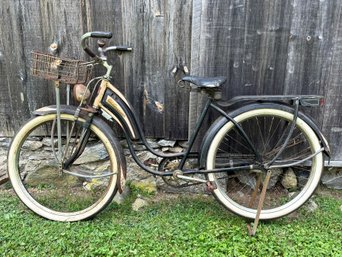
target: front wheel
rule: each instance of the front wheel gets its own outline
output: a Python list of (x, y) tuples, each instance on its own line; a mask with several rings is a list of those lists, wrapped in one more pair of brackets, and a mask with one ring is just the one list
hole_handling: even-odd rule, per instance
[(83, 150), (79, 152), (79, 156), (66, 167), (63, 166), (64, 161), (69, 159), (75, 152), (81, 136), (84, 131), (85, 120), (81, 118), (76, 119), (72, 114), (61, 113), (62, 138), (61, 142), (62, 146), (58, 148), (56, 123), (56, 114), (49, 114), (33, 118), (24, 125), (15, 136), (10, 147), (8, 155), (8, 174), (15, 192), (26, 206), (39, 215), (50, 220), (61, 221), (75, 221), (87, 219), (94, 216), (110, 203), (117, 190), (117, 175), (120, 165), (118, 142), (101, 128), (101, 122), (94, 121), (90, 127), (90, 134)]
[[(269, 162), (275, 158), (274, 165), (270, 169), (272, 175), (268, 185), (263, 207), (259, 219), (272, 219), (284, 216), (294, 211), (308, 200), (319, 183), (323, 167), (323, 156), (320, 143), (315, 133), (306, 122), (297, 117), (294, 131), (286, 145), (284, 150), (278, 157), (277, 155), (288, 136), (294, 115), (286, 110), (275, 108), (259, 107), (239, 114), (234, 119), (242, 128), (259, 154), (258, 158), (252, 148), (238, 131), (237, 127), (231, 121), (227, 121), (218, 131), (214, 137), (208, 151), (206, 162), (207, 170), (218, 168), (256, 164), (257, 159), (263, 163)], [(265, 176), (265, 171), (261, 169), (232, 171), (208, 174), (208, 179), (216, 184), (218, 188), (213, 191), (214, 196), (227, 208), (238, 215), (251, 219), (255, 218), (259, 201), (260, 193)], [(304, 163), (294, 164), (304, 159), (307, 159)]]

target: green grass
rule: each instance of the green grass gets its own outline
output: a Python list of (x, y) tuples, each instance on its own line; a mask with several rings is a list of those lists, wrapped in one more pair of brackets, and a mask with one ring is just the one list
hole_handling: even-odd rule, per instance
[(268, 222), (261, 222), (255, 237), (248, 237), (246, 226), (246, 221), (230, 213), (224, 209), (211, 197), (197, 197), (189, 196), (171, 200), (163, 200), (153, 204), (139, 212), (135, 212), (130, 209), (133, 198), (128, 199), (124, 205), (112, 204), (93, 220), (73, 223), (61, 223), (44, 220), (31, 212), (19, 202), (15, 195), (8, 193), (0, 192), (0, 256), (175, 256), (303, 256), (342, 256), (342, 212), (340, 208), (342, 201), (342, 192), (323, 192), (315, 196), (314, 200), (320, 208), (312, 214), (303, 207), (295, 215)]

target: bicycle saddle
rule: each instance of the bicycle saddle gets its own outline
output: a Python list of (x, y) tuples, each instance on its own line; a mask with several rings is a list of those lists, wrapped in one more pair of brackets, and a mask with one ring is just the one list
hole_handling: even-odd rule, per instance
[(195, 85), (200, 88), (215, 88), (220, 86), (226, 81), (226, 77), (221, 76), (217, 77), (206, 77), (190, 76), (186, 76), (182, 78), (181, 81), (184, 81), (189, 82)]

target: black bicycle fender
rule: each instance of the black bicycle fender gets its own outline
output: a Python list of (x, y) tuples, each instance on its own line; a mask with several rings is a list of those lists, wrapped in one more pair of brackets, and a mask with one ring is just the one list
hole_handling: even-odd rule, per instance
[[(126, 160), (121, 146), (118, 139), (108, 124), (99, 116), (95, 115), (92, 122), (104, 132), (111, 142), (114, 150), (118, 159), (117, 163), (119, 170), (117, 178), (117, 187), (120, 193), (122, 193), (126, 178), (127, 172)], [(47, 106), (40, 108), (31, 113), (35, 116), (40, 116), (57, 113), (56, 105), (50, 105), (52, 106)], [(60, 110), (62, 114), (64, 113), (74, 115), (77, 108), (76, 106), (66, 105), (61, 105)], [(80, 117), (85, 119), (86, 113), (80, 112)]]
[[(202, 142), (201, 147), (201, 151), (199, 160), (199, 164), (201, 168), (205, 168), (206, 161), (209, 148), (212, 141), (214, 137), (221, 128), (227, 123), (227, 119), (225, 117), (221, 116), (214, 122), (208, 130)], [(289, 112), (294, 114), (294, 109), (289, 106), (285, 104), (277, 103), (254, 103), (242, 107), (235, 110), (227, 114), (233, 118), (245, 112), (256, 109), (263, 108), (273, 108)], [(324, 149), (324, 153), (330, 158), (331, 154), (330, 147), (326, 139), (321, 131), (315, 122), (309, 117), (300, 111), (297, 116), (307, 123), (315, 133), (319, 139), (321, 144)]]

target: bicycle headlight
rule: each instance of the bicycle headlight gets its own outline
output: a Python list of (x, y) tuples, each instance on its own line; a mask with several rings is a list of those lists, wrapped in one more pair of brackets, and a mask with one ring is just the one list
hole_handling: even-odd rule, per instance
[(73, 97), (77, 102), (81, 102), (83, 100), (84, 102), (89, 98), (90, 94), (90, 92), (84, 84), (75, 84), (73, 88)]

